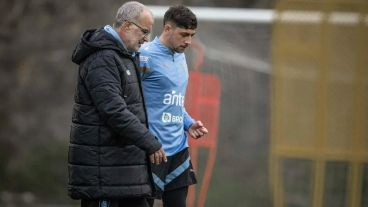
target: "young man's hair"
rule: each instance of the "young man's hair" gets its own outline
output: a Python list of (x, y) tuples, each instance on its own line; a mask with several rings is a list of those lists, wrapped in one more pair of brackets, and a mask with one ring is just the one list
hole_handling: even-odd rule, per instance
[(164, 25), (169, 22), (172, 23), (181, 28), (188, 29), (196, 29), (197, 27), (197, 22), (196, 15), (188, 8), (182, 5), (178, 5), (174, 6), (171, 6), (166, 12), (164, 16), (163, 23)]

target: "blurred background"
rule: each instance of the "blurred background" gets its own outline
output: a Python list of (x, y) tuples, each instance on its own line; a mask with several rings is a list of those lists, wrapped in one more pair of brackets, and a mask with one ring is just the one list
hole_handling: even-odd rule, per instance
[[(199, 25), (193, 47), (186, 52), (191, 73), (191, 77), (186, 105), (193, 117), (203, 120), (209, 127), (210, 133), (206, 140), (190, 143), (200, 183), (189, 193), (189, 206), (220, 207), (224, 206), (239, 207), (368, 207), (368, 8), (368, 0), (200, 0), (180, 1), (146, 0), (140, 2), (150, 5), (156, 17), (154, 35), (159, 35), (162, 28), (160, 13), (171, 5), (181, 3), (193, 8), (199, 19)], [(113, 0), (97, 1), (5, 0), (0, 3), (0, 207), (76, 207), (80, 203), (67, 197), (67, 157), (74, 88), (76, 84), (77, 66), (69, 59), (74, 48), (84, 30), (112, 24), (117, 9), (125, 2)], [(209, 7), (219, 15), (212, 19), (204, 12), (203, 7)]]

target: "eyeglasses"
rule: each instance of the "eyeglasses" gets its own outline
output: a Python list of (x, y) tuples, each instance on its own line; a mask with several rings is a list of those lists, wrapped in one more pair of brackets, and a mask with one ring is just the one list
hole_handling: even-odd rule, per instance
[(149, 30), (144, 28), (138, 24), (134, 22), (130, 21), (128, 21), (138, 27), (144, 35), (146, 37), (150, 35), (150, 31)]

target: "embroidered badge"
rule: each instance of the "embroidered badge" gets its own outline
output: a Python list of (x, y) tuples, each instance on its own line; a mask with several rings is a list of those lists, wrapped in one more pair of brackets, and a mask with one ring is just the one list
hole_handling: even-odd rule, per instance
[(147, 67), (145, 66), (140, 68), (140, 72), (144, 74), (149, 73), (151, 70)]

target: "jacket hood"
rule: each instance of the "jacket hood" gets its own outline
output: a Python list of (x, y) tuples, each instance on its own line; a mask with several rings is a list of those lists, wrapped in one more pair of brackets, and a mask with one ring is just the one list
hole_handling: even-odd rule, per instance
[(97, 51), (104, 49), (112, 49), (117, 51), (124, 55), (130, 56), (129, 55), (129, 54), (123, 46), (112, 36), (103, 29), (92, 29), (85, 32), (84, 32), (80, 40), (74, 50), (72, 56), (72, 61), (78, 65), (84, 61), (88, 56), (96, 52)]

